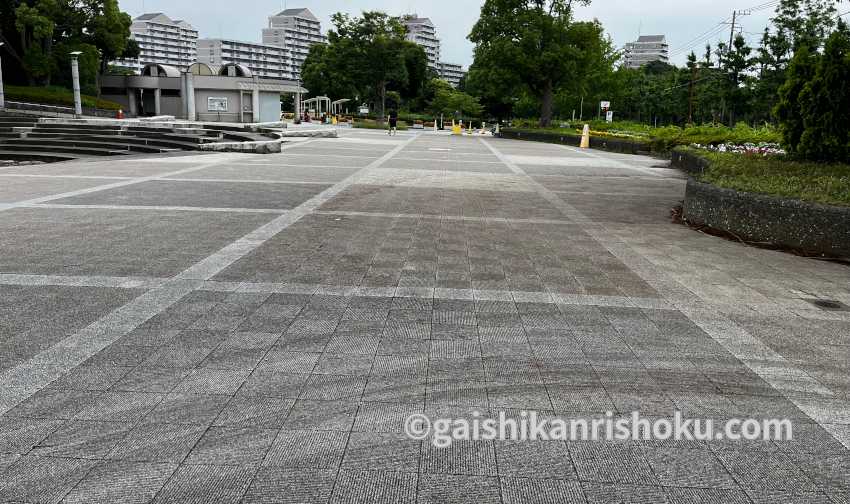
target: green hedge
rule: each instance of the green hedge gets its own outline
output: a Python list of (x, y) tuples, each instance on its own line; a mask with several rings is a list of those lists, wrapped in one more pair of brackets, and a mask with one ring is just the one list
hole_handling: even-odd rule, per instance
[[(354, 118), (353, 123), (354, 128), (387, 130), (388, 126), (387, 123), (380, 124), (373, 120), (368, 119), (364, 119)], [(407, 130), (408, 128), (407, 124), (403, 121), (399, 120), (397, 124), (397, 130)]]
[(820, 163), (790, 160), (783, 156), (753, 156), (729, 153), (718, 153), (689, 148), (680, 148), (676, 150), (690, 153), (708, 160), (709, 166), (703, 173), (694, 175), (698, 180), (721, 187), (745, 192), (758, 193), (829, 205), (850, 206), (850, 165), (834, 163)]
[[(49, 105), (74, 107), (73, 91), (65, 88), (55, 86), (47, 87), (38, 87), (6, 86), (5, 89), (6, 100)], [(117, 110), (123, 107), (119, 104), (111, 101), (103, 100), (99, 100), (95, 97), (87, 95), (81, 95), (82, 107), (112, 110)]]
[(752, 143), (779, 143), (782, 137), (775, 128), (767, 125), (757, 128), (741, 123), (733, 127), (711, 124), (681, 128), (677, 126), (670, 126), (655, 128), (643, 124), (624, 121), (610, 123), (595, 120), (591, 121), (573, 123), (566, 127), (541, 128), (532, 126), (526, 121), (515, 121), (514, 129), (527, 132), (552, 132), (564, 135), (580, 135), (584, 123), (589, 124), (592, 132), (591, 136), (598, 138), (613, 138), (626, 139), (647, 145), (647, 150), (654, 152), (668, 152), (678, 146), (687, 146), (692, 144), (715, 145), (727, 143), (737, 144)]

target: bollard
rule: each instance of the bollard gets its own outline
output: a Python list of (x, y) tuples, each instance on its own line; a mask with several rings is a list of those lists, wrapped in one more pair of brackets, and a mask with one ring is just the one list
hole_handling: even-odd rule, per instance
[(584, 148), (585, 149), (590, 147), (589, 141), (590, 137), (590, 132), (589, 125), (585, 123), (583, 130), (580, 146), (580, 148)]

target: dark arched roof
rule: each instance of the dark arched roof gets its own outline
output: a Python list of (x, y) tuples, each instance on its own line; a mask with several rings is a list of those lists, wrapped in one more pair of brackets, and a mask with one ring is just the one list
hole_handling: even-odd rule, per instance
[(249, 78), (252, 77), (252, 73), (249, 68), (237, 63), (224, 63), (219, 70), (219, 75), (224, 76), (247, 77)]
[(143, 76), (166, 77), (180, 77), (180, 71), (176, 67), (168, 65), (156, 64), (146, 64), (143, 68), (141, 74)]

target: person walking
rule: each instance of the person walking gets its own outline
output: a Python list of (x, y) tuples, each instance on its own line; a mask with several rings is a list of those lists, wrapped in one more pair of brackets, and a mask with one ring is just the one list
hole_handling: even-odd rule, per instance
[(398, 115), (396, 110), (392, 109), (389, 114), (388, 118), (389, 126), (388, 135), (392, 136), (396, 135), (397, 129)]

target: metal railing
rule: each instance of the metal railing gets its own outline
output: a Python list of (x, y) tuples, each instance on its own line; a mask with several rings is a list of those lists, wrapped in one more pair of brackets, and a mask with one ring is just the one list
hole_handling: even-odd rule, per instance
[[(44, 117), (74, 117), (74, 107), (69, 107), (45, 104), (31, 103), (5, 100), (5, 106), (7, 110), (16, 110), (37, 112)], [(82, 107), (82, 112), (83, 116), (103, 117), (114, 118), (117, 111), (90, 107)]]

